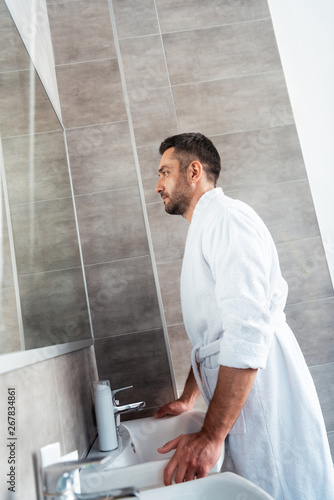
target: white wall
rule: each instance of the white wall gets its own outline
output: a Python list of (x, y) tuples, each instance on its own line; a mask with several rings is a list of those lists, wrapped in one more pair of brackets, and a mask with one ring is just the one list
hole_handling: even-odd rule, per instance
[(334, 285), (334, 90), (334, 0), (268, 0), (275, 32), (285, 75), (310, 185), (333, 285)]
[(61, 118), (61, 111), (55, 69), (49, 22), (46, 4), (46, 0), (5, 0), (5, 1), (24, 42), (36, 69), (45, 87), (59, 118)]

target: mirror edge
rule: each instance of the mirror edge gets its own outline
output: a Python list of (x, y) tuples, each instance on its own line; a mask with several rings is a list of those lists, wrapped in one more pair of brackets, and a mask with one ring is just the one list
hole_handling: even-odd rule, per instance
[(60, 344), (22, 351), (7, 353), (0, 355), (0, 375), (5, 373), (44, 361), (49, 359), (94, 345), (94, 341), (91, 337), (90, 339)]

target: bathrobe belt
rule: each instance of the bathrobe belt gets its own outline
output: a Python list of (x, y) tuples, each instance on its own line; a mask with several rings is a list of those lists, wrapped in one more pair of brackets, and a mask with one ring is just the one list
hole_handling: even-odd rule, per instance
[(196, 382), (205, 401), (208, 406), (210, 402), (209, 396), (204, 389), (201, 377), (199, 371), (198, 367), (198, 363), (200, 363), (205, 360), (205, 358), (212, 356), (219, 353), (220, 349), (221, 338), (206, 345), (197, 344), (194, 347), (191, 354), (191, 361), (193, 372)]
[[(220, 351), (220, 345), (222, 338), (217, 339), (217, 340), (205, 345), (199, 344), (199, 343), (194, 346), (191, 355), (191, 362), (194, 376), (201, 393), (207, 405), (209, 405), (210, 401), (210, 396), (204, 388), (201, 376), (198, 368), (198, 364), (204, 361), (208, 357), (218, 354)], [(272, 314), (271, 321), (274, 326), (281, 325), (286, 323), (286, 315), (282, 311)]]

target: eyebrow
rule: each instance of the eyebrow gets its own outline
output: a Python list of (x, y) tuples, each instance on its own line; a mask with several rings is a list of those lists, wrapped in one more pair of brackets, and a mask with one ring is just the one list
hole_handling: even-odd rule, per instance
[(170, 169), (170, 167), (165, 166), (161, 166), (158, 171), (158, 173), (160, 173), (164, 171), (166, 169)]

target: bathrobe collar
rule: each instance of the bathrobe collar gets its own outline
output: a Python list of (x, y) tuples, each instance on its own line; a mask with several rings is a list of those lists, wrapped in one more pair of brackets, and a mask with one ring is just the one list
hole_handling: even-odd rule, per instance
[(192, 222), (193, 222), (195, 217), (196, 219), (204, 209), (217, 197), (224, 196), (224, 195), (223, 191), (221, 187), (217, 187), (219, 188), (214, 188), (204, 193), (201, 197), (196, 205), (192, 218)]

